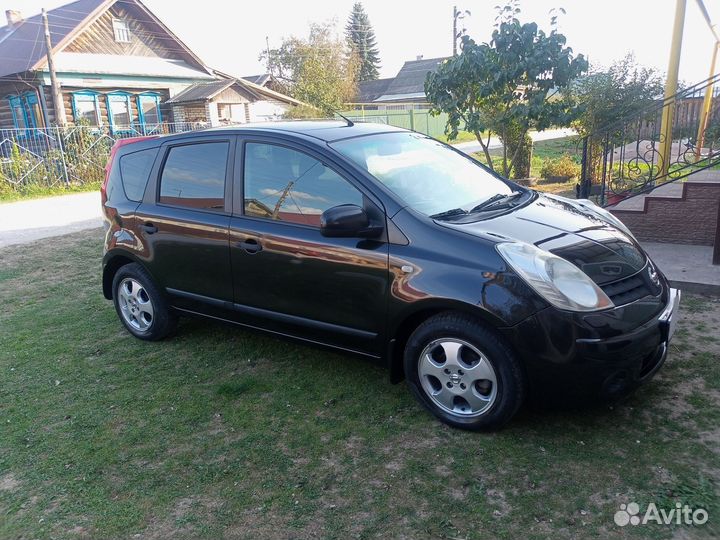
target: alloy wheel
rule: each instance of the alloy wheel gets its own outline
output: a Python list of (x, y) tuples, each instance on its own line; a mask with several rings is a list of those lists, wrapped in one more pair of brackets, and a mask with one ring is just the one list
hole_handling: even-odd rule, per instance
[(497, 377), (491, 362), (474, 346), (464, 341), (453, 338), (442, 338), (433, 341), (425, 347), (418, 360), (418, 376), (423, 390), (437, 406), (449, 413), (463, 417), (473, 417), (482, 415), (490, 409), (497, 397)]
[(139, 333), (146, 333), (150, 328), (154, 319), (154, 311), (151, 299), (144, 287), (137, 280), (130, 278), (125, 278), (120, 283), (118, 289), (118, 299), (121, 313), (124, 320), (127, 324)]

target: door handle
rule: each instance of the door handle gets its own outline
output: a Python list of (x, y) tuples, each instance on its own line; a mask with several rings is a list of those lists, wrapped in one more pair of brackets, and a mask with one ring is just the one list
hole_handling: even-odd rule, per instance
[(154, 234), (154, 233), (158, 232), (158, 227), (149, 222), (146, 222), (146, 223), (142, 225), (142, 228), (145, 233), (150, 234)]
[(238, 246), (248, 253), (250, 254), (254, 254), (262, 251), (262, 246), (259, 241), (255, 239), (250, 238), (240, 242), (239, 241)]

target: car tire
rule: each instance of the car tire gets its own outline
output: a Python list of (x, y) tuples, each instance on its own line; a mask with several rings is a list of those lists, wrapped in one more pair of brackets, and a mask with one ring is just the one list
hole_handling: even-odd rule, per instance
[(443, 422), (454, 427), (471, 430), (492, 430), (500, 428), (512, 418), (523, 402), (526, 392), (525, 374), (517, 358), (510, 347), (501, 336), (479, 320), (471, 316), (454, 312), (445, 312), (432, 317), (419, 325), (409, 338), (404, 351), (404, 366), (407, 382), (411, 391), (421, 404)]
[(112, 288), (114, 305), (118, 315), (125, 328), (134, 336), (142, 340), (154, 341), (162, 339), (168, 335), (175, 329), (177, 322), (177, 315), (170, 310), (166, 300), (154, 283), (146, 270), (140, 265), (136, 263), (130, 263), (120, 268), (114, 276)]

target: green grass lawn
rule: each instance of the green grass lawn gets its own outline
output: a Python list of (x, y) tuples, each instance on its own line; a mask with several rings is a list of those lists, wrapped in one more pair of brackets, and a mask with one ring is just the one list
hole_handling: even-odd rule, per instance
[[(174, 338), (158, 343), (145, 343), (128, 336), (100, 291), (101, 231), (95, 230), (0, 250), (0, 538), (249, 538), (350, 538), (507, 539), (710, 538), (720, 535), (720, 363), (720, 299), (687, 295), (680, 327), (667, 364), (658, 377), (623, 403), (590, 409), (525, 407), (507, 429), (490, 435), (465, 432), (442, 426), (416, 404), (403, 385), (391, 386), (385, 371), (356, 359), (279, 341), (208, 321), (184, 320)], [(676, 501), (708, 509), (711, 520), (701, 527), (648, 525), (620, 528), (612, 520), (620, 504), (656, 502), (670, 510)]]
[(60, 184), (52, 187), (42, 186), (35, 184), (23, 185), (16, 189), (12, 189), (8, 187), (2, 190), (3, 185), (0, 185), (0, 203), (62, 195), (92, 191), (98, 191), (100, 188), (100, 183), (96, 182), (89, 182), (84, 184), (78, 184), (67, 186)]

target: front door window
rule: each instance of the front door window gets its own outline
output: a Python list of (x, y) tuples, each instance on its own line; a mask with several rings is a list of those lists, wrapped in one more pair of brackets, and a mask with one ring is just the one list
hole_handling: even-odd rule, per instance
[(321, 214), (329, 208), (343, 204), (363, 205), (363, 197), (361, 193), (333, 170), (314, 158), (302, 152), (281, 146), (262, 143), (248, 143), (246, 146), (244, 176), (245, 181), (244, 200), (245, 215), (319, 227)]

